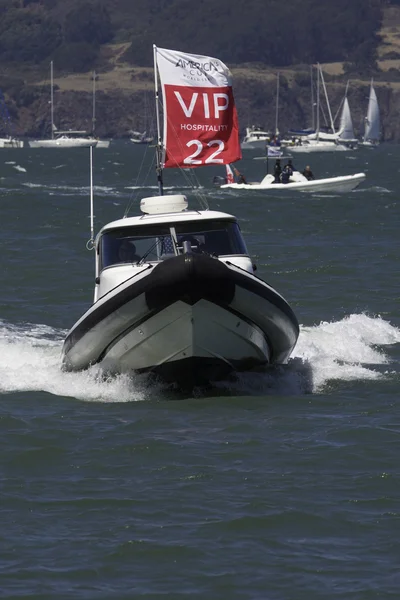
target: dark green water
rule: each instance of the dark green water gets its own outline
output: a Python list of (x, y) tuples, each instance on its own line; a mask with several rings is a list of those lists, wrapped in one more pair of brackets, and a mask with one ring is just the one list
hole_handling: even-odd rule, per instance
[[(243, 374), (238, 380), (192, 398), (178, 397), (143, 377), (103, 380), (96, 369), (76, 375), (60, 372), (60, 350), (65, 333), (91, 304), (94, 281), (94, 256), (84, 248), (89, 236), (89, 150), (1, 150), (0, 168), (2, 243), (0, 310), (0, 471), (1, 483), (0, 598), (83, 599), (316, 600), (363, 600), (399, 598), (400, 578), (399, 507), (400, 359), (399, 240), (400, 148), (383, 145), (376, 150), (294, 157), (295, 164), (303, 168), (307, 162), (318, 177), (366, 171), (368, 180), (352, 194), (262, 196), (215, 190), (210, 182), (218, 169), (199, 169), (196, 175), (211, 208), (237, 214), (259, 273), (289, 300), (301, 324), (301, 334), (288, 368), (275, 374)], [(107, 221), (121, 217), (131, 198), (137, 208), (141, 196), (156, 194), (151, 152), (121, 143), (94, 153), (96, 231)], [(264, 175), (264, 166), (251, 151), (239, 166), (250, 180)], [(182, 174), (165, 172), (166, 187), (181, 190)], [(153, 189), (141, 190), (137, 198), (133, 189), (139, 169)]]

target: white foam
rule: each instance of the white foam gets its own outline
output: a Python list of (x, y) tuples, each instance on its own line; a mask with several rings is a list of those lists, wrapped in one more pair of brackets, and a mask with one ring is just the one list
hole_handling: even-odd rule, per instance
[(19, 165), (14, 165), (13, 168), (20, 172), (27, 172), (27, 170), (23, 167), (22, 167)]
[(333, 381), (379, 381), (391, 376), (391, 370), (389, 366), (390, 358), (382, 349), (382, 347), (400, 343), (400, 330), (378, 316), (374, 317), (363, 314), (353, 314), (339, 321), (333, 322), (322, 322), (318, 325), (306, 327), (301, 326), (298, 342), (287, 365), (262, 372), (241, 374), (232, 381), (221, 383), (218, 387), (237, 395), (299, 395), (309, 393), (321, 393), (327, 384)]
[[(177, 186), (163, 186), (164, 191), (170, 190), (189, 189), (191, 190), (196, 189), (203, 189), (203, 186), (199, 185), (197, 186), (185, 185), (181, 185)], [(154, 185), (139, 185), (135, 186), (125, 186), (125, 188), (123, 189), (132, 190), (151, 189), (158, 190), (159, 188), (158, 186)]]
[[(55, 193), (59, 195), (68, 196), (75, 195), (73, 196), (82, 195), (88, 196), (91, 188), (87, 186), (80, 186), (41, 184), (30, 182), (23, 182), (22, 185), (31, 189), (40, 188), (46, 191), (51, 195)], [(93, 186), (93, 190), (96, 195), (100, 196), (104, 195), (108, 196), (111, 195), (118, 196), (121, 194), (116, 189), (106, 186)]]
[(389, 364), (389, 358), (380, 347), (400, 343), (400, 330), (390, 324), (379, 316), (371, 317), (365, 314), (353, 314), (337, 322), (322, 322), (318, 325), (313, 327), (302, 327), (298, 342), (293, 353), (293, 358), (297, 358), (307, 363), (311, 366), (313, 378), (313, 390), (318, 391), (330, 380), (343, 380), (341, 381), (379, 379), (383, 377), (382, 370), (375, 366)]
[(68, 373), (61, 370), (61, 354), (62, 340), (67, 332), (61, 330), (57, 330), (41, 325), (29, 325), (13, 326), (8, 324), (0, 323), (0, 393), (40, 391), (60, 396), (72, 397), (86, 401), (107, 402), (118, 402), (139, 401), (147, 399), (156, 390), (148, 388), (145, 377), (131, 377), (123, 376), (104, 378), (101, 370), (97, 367), (78, 373)]
[[(390, 357), (381, 349), (385, 346), (400, 343), (400, 330), (379, 316), (373, 317), (363, 314), (354, 314), (335, 322), (323, 322), (314, 326), (301, 327), (299, 339), (288, 365), (266, 372), (240, 374), (235, 381), (217, 387), (228, 388), (231, 394), (262, 395), (272, 393), (280, 395), (288, 395), (321, 392), (329, 381), (382, 380), (391, 376), (390, 367), (382, 368), (390, 363)], [(23, 324), (18, 326), (0, 322), (0, 393), (40, 391), (87, 401), (106, 402), (126, 402), (147, 400), (162, 393), (162, 389), (151, 384), (146, 376), (122, 376), (105, 378), (98, 366), (79, 373), (67, 373), (61, 370), (61, 347), (66, 331), (41, 325)]]

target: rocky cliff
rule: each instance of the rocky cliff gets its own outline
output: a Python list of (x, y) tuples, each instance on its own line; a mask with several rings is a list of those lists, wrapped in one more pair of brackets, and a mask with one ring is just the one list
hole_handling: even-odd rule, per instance
[[(334, 117), (339, 111), (349, 79), (348, 97), (356, 133), (361, 136), (367, 107), (370, 79), (372, 74), (381, 112), (383, 140), (394, 142), (400, 141), (400, 8), (393, 7), (386, 11), (381, 33), (382, 41), (379, 51), (378, 71), (361, 75), (344, 74), (342, 64), (323, 64), (328, 95)], [(96, 133), (102, 137), (127, 137), (131, 129), (148, 130), (154, 127), (153, 69), (129, 66), (123, 58), (127, 45), (115, 44), (104, 47), (103, 66), (96, 81)], [(261, 64), (230, 65), (234, 78), (234, 91), (242, 130), (248, 125), (256, 124), (274, 130), (275, 124), (277, 81), (277, 73), (268, 66)], [(9, 85), (5, 94), (5, 100), (15, 135), (32, 137), (43, 136), (50, 134), (50, 93), (49, 78), (43, 79), (43, 71), (40, 75), (28, 73), (24, 79), (18, 78), (13, 85)], [(91, 73), (58, 77), (55, 64), (54, 120), (58, 129), (79, 129), (92, 130), (93, 105), (93, 81)], [(292, 127), (306, 127), (312, 125), (310, 66), (281, 69), (279, 91), (279, 114), (278, 127), (282, 133)], [(321, 121), (329, 121), (326, 105), (321, 101), (322, 114)], [(3, 131), (9, 126), (3, 112)], [(12, 78), (12, 70), (5, 75)]]

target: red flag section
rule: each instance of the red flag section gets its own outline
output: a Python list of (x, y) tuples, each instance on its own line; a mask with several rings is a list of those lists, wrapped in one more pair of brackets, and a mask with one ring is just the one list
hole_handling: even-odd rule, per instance
[(163, 167), (194, 167), (227, 164), (241, 159), (241, 154), (237, 113), (233, 95), (230, 72), (226, 65), (217, 59), (204, 56), (186, 54), (157, 48), (156, 52), (158, 69), (162, 86), (164, 110), (164, 146)]

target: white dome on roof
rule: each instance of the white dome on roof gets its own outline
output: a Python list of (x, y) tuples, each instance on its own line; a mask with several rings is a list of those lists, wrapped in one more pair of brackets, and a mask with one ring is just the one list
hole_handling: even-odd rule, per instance
[(188, 208), (188, 202), (186, 196), (181, 194), (174, 194), (176, 195), (157, 196), (142, 198), (140, 205), (141, 211), (146, 214), (161, 214), (182, 212)]

